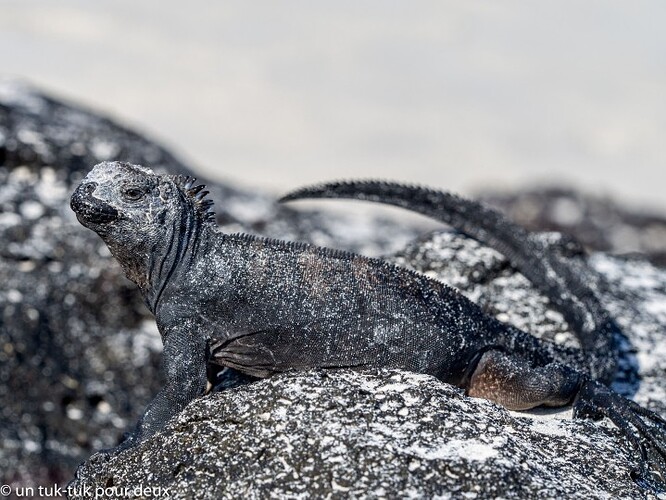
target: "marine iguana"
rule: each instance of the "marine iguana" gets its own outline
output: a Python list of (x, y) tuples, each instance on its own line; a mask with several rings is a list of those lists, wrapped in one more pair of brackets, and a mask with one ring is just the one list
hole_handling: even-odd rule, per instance
[(149, 309), (155, 316), (162, 339), (166, 385), (149, 404), (133, 432), (114, 452), (133, 446), (162, 428), (166, 422), (205, 390), (207, 363), (230, 367), (259, 378), (292, 369), (392, 367), (429, 374), (464, 389), (469, 396), (484, 397), (514, 410), (574, 404), (574, 417), (609, 417), (638, 451), (640, 467), (634, 477), (646, 487), (663, 489), (666, 472), (666, 420), (608, 389), (618, 357), (613, 337), (618, 327), (560, 254), (575, 250), (574, 245), (557, 245), (555, 250), (498, 214), (480, 204), (444, 193), (384, 183), (335, 184), (293, 193), (284, 199), (323, 196), (367, 198), (397, 204), (433, 216), (501, 251), (555, 303), (575, 330), (583, 349), (567, 348), (539, 340), (529, 334), (484, 314), (476, 304), (445, 284), (380, 260), (338, 250), (241, 234), (225, 234), (218, 230), (203, 187), (190, 177), (157, 175), (150, 169), (121, 162), (106, 162), (96, 165), (72, 194), (71, 205), (81, 223), (99, 234), (130, 279), (138, 285)]

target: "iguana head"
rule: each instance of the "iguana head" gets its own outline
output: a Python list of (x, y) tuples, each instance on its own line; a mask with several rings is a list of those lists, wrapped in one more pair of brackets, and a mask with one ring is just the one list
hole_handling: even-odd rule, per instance
[(208, 210), (212, 202), (203, 199), (207, 191), (202, 191), (203, 185), (193, 186), (195, 179), (179, 176), (157, 175), (151, 169), (123, 162), (104, 162), (95, 166), (82, 181), (71, 197), (71, 206), (81, 224), (98, 233), (126, 270), (128, 277), (139, 284), (145, 282), (147, 261), (167, 245), (168, 235), (178, 232), (177, 239), (188, 235), (179, 234), (182, 228), (189, 228), (200, 222), (211, 222), (214, 215)]

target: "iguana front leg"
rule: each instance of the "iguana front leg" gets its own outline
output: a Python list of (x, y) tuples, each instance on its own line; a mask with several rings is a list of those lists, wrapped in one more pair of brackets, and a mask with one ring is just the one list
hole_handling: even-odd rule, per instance
[(164, 345), (162, 361), (166, 380), (166, 384), (158, 393), (149, 404), (134, 430), (129, 435), (127, 439), (111, 452), (116, 452), (133, 446), (161, 429), (172, 417), (176, 415), (191, 401), (204, 393), (207, 381), (207, 347), (205, 339), (201, 336), (196, 327), (189, 321), (184, 321), (179, 324), (167, 326), (159, 325)]

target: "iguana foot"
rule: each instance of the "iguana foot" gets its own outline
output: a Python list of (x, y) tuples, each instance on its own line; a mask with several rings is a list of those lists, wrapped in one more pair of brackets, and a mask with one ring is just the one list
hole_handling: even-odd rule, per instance
[(633, 479), (644, 488), (659, 492), (666, 492), (666, 420), (655, 413), (640, 406), (636, 403), (621, 396), (599, 382), (588, 380), (583, 383), (574, 403), (573, 408), (575, 418), (592, 418), (596, 419), (602, 416), (608, 417), (618, 428), (640, 455), (639, 467), (631, 473)]

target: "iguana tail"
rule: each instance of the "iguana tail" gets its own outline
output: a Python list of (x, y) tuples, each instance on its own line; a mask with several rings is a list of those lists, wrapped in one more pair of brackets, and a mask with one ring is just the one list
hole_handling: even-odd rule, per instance
[(499, 212), (480, 203), (451, 194), (422, 187), (388, 182), (370, 180), (365, 181), (335, 182), (301, 188), (282, 197), (280, 201), (287, 201), (311, 198), (346, 198), (384, 203), (408, 209), (442, 222), (500, 252), (547, 297), (562, 314), (579, 340), (582, 348), (591, 358), (586, 371), (596, 379), (610, 383), (616, 372), (618, 351), (614, 334), (620, 330), (601, 305), (578, 267), (567, 256), (578, 250), (573, 241), (562, 239), (554, 243), (528, 231), (509, 220)]

